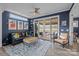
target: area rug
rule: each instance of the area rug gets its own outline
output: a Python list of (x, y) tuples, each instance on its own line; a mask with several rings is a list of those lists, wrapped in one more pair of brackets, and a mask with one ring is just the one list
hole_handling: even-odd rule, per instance
[(49, 48), (50, 48), (52, 44), (50, 43), (52, 42), (42, 40), (38, 40), (38, 42), (32, 45), (28, 46), (27, 44), (23, 44), (23, 43), (13, 46), (9, 45), (10, 46), (5, 46), (4, 49), (6, 52), (7, 53), (11, 56), (44, 56), (48, 49)]

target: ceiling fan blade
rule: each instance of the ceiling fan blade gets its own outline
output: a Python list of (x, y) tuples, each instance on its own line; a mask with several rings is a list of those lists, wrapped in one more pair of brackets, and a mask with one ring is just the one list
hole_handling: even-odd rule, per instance
[(34, 11), (29, 12), (32, 13), (35, 17), (35, 15), (39, 15), (40, 14), (39, 9), (41, 8), (34, 8)]
[(37, 14), (40, 8), (35, 8), (35, 11)]

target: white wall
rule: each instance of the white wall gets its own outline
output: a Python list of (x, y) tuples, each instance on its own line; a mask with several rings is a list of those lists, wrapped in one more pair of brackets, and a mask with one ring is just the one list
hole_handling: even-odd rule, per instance
[(2, 22), (1, 11), (1, 6), (0, 8), (0, 48), (2, 45)]
[(3, 12), (5, 7), (4, 4), (0, 3), (0, 47), (2, 47), (2, 12)]
[(75, 17), (79, 17), (79, 3), (78, 3), (74, 4), (74, 5), (71, 11), (70, 12), (70, 43), (72, 46), (73, 40), (73, 34), (72, 36), (73, 29), (73, 25), (72, 27), (73, 23), (73, 18)]
[(2, 47), (2, 8), (3, 10), (1, 3), (0, 5), (0, 47)]

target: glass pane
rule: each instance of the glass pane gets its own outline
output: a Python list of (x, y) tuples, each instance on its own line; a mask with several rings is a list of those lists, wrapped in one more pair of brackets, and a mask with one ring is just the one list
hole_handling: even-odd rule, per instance
[(44, 26), (39, 24), (39, 32), (43, 32)]
[(9, 18), (18, 19), (16, 20), (21, 20), (28, 21), (28, 19), (17, 15), (11, 14), (10, 13)]

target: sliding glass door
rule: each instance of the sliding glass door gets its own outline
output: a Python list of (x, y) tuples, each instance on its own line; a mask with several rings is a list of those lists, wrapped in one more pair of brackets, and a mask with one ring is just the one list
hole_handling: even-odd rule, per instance
[(37, 21), (37, 23), (38, 31), (37, 29), (38, 35), (39, 37), (45, 40), (49, 40), (50, 42), (53, 38), (57, 38), (58, 37), (59, 29), (59, 22), (58, 17), (54, 17), (54, 18), (45, 19)]
[(51, 39), (55, 39), (58, 38), (59, 28), (59, 26), (58, 21), (59, 21), (57, 17), (55, 18), (51, 18), (50, 23), (51, 21), (50, 27)]
[(50, 26), (50, 20), (48, 19), (46, 20), (44, 20), (44, 39), (47, 40), (51, 40), (50, 37), (50, 29), (51, 31)]

